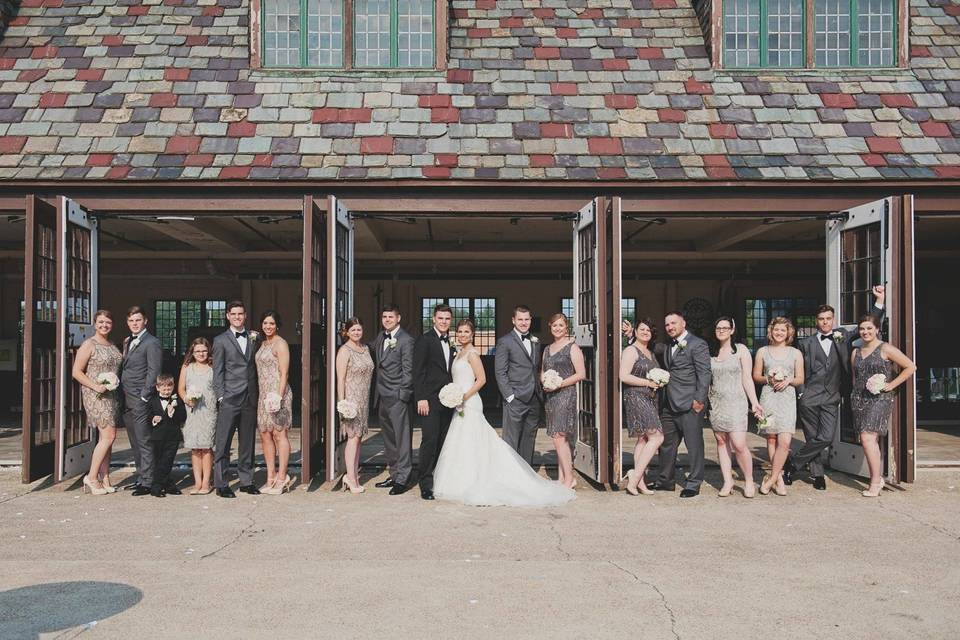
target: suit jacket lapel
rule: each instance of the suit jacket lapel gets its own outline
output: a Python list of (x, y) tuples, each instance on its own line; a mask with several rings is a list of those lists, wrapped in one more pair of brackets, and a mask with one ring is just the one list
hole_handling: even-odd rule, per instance
[(511, 332), (515, 339), (519, 344), (523, 354), (525, 354), (532, 363), (533, 359), (533, 343), (531, 340), (531, 351), (528, 353), (526, 348), (523, 343), (523, 341), (517, 333), (516, 331), (511, 331)]

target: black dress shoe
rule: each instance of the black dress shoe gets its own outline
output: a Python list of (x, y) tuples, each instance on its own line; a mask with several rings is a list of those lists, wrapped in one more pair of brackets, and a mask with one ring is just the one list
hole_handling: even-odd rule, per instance
[(822, 490), (826, 490), (826, 484), (824, 476), (815, 476), (813, 479), (813, 485), (814, 489), (824, 491)]
[(422, 489), (421, 492), (421, 498), (424, 500), (434, 500), (435, 498), (432, 490)]
[(240, 492), (252, 495), (258, 495), (261, 493), (255, 485), (251, 484), (249, 485), (245, 485), (238, 488)]
[(147, 487), (140, 485), (136, 485), (132, 491), (131, 495), (136, 496), (141, 496), (146, 495), (151, 493), (151, 489)]
[(172, 484), (167, 486), (164, 490), (166, 494), (175, 495), (182, 495), (182, 491), (174, 485)]
[(699, 495), (699, 490), (695, 489), (683, 489), (680, 494), (679, 498), (688, 498), (695, 497)]
[(149, 492), (151, 496), (161, 498), (165, 497), (166, 494), (164, 489), (160, 487), (153, 487)]
[(389, 495), (401, 495), (407, 491), (407, 487), (403, 484), (399, 484), (393, 483), (389, 492)]
[(657, 491), (668, 491), (672, 492), (675, 491), (675, 484), (661, 483), (659, 480), (648, 486), (649, 489)]
[(374, 484), (375, 488), (390, 488), (395, 486), (395, 483), (393, 479), (388, 477), (386, 480)]
[(228, 487), (223, 488), (216, 488), (216, 495), (222, 498), (235, 498), (236, 494)]

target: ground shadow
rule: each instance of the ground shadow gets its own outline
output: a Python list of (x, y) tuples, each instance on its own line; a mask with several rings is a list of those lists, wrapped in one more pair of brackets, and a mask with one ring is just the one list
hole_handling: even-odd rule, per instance
[(4, 612), (0, 619), (0, 638), (38, 638), (41, 634), (64, 630), (83, 625), (90, 627), (99, 622), (133, 607), (143, 599), (143, 592), (129, 585), (110, 582), (74, 581), (38, 584), (0, 592), (0, 611)]

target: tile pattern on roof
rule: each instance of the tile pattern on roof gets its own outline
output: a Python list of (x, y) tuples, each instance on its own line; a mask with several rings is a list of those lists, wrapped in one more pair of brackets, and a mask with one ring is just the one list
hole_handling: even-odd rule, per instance
[(762, 179), (884, 179), (960, 177), (960, 6), (948, 0), (911, 1), (911, 65), (906, 71), (828, 74), (726, 73), (711, 71), (698, 18), (688, 0), (454, 0), (451, 4), (449, 70), (412, 76), (319, 76), (248, 69), (249, 7), (246, 0), (23, 0), (0, 45), (0, 178), (5, 179), (567, 179), (571, 180)]

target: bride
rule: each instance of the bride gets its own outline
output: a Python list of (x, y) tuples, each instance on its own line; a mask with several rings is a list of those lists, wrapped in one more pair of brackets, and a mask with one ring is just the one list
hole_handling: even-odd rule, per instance
[(460, 350), (451, 367), (453, 382), (462, 388), (464, 395), (463, 405), (454, 414), (434, 474), (434, 492), (437, 498), (457, 501), (470, 505), (546, 506), (557, 505), (570, 501), (575, 497), (575, 492), (567, 487), (540, 476), (500, 437), (484, 417), (482, 402), (478, 394), (486, 380), (479, 353), (473, 346), (474, 326), (470, 320), (464, 319), (457, 323), (456, 337)]

